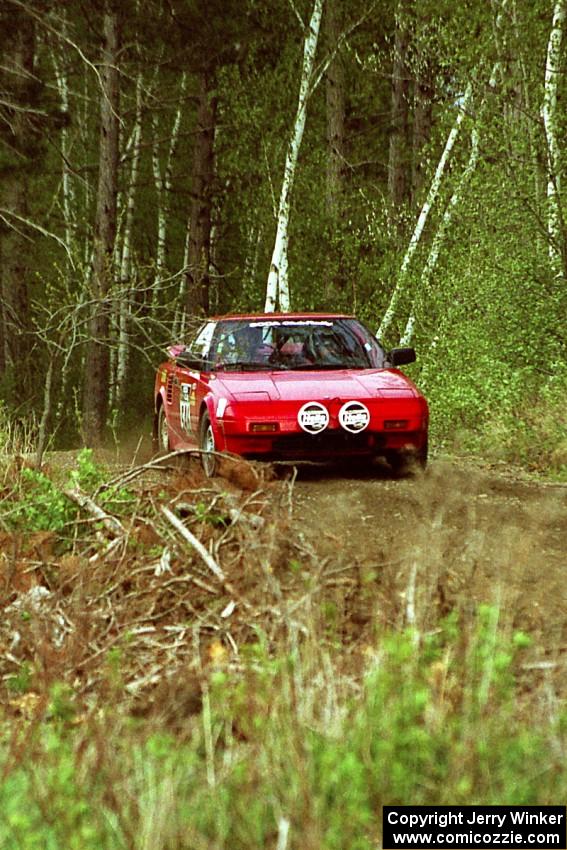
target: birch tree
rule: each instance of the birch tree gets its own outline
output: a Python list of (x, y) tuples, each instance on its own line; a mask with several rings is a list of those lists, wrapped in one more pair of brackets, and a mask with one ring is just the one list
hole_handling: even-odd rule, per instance
[(549, 247), (549, 261), (552, 272), (557, 278), (564, 273), (563, 261), (564, 241), (560, 200), (560, 153), (558, 135), (558, 113), (557, 99), (561, 60), (561, 50), (564, 33), (566, 10), (565, 0), (555, 0), (552, 26), (548, 43), (544, 84), (544, 96), (542, 112), (547, 150), (547, 223)]
[(377, 336), (381, 339), (388, 331), (396, 314), (397, 307), (404, 292), (407, 272), (412, 259), (417, 249), (430, 213), (439, 193), (444, 173), (452, 150), (458, 137), (460, 128), (470, 103), (472, 95), (472, 85), (469, 81), (463, 97), (457, 106), (458, 110), (457, 116), (446, 141), (444, 149), (433, 177), (427, 197), (423, 205), (407, 249), (404, 255), (396, 283), (387, 309), (377, 332)]
[[(62, 208), (65, 234), (64, 239), (69, 253), (75, 253), (74, 239), (76, 222), (75, 196), (72, 175), (70, 165), (70, 158), (71, 148), (68, 127), (62, 126), (61, 133), (62, 177)], [(56, 82), (62, 110), (65, 115), (70, 114), (70, 106), (69, 87), (67, 71), (61, 56), (57, 50), (52, 48), (52, 57), (55, 73)], [(66, 21), (64, 17), (64, 32), (66, 28)]]
[[(479, 141), (480, 135), (478, 125), (482, 123), (484, 101), (480, 106), (471, 133), (471, 145), (469, 159), (446, 206), (432, 241), (427, 260), (420, 276), (418, 292), (423, 296), (427, 291), (433, 273), (437, 264), (441, 247), (444, 241), (451, 222), (454, 210), (461, 200), (470, 179), (476, 168), (479, 155)], [(409, 345), (412, 341), (415, 328), (415, 300), (414, 298), (405, 328), (400, 340), (400, 346)], [(502, 63), (500, 57), (493, 66), (488, 83), (488, 91), (493, 91), (502, 73)], [(502, 26), (502, 19), (507, 0), (503, 0), (499, 6), (495, 24), (496, 33)], [(472, 103), (472, 88), (469, 93), (469, 108)]]
[(110, 386), (110, 407), (116, 401), (120, 409), (124, 405), (130, 348), (129, 341), (129, 327), (132, 293), (131, 281), (133, 273), (132, 250), (134, 217), (142, 141), (142, 100), (143, 78), (139, 73), (136, 88), (136, 113), (132, 136), (130, 176), (124, 202), (125, 207), (119, 270), (120, 297), (118, 302), (117, 319), (118, 338), (116, 348), (116, 364), (115, 377)]
[(291, 198), (297, 163), (305, 126), (308, 99), (310, 91), (324, 0), (315, 0), (309, 25), (305, 36), (302, 69), (298, 103), (293, 130), (287, 151), (277, 217), (277, 229), (268, 278), (265, 305), (265, 312), (273, 312), (278, 304), (280, 309), (285, 312), (290, 309), (287, 251)]
[[(452, 194), (443, 214), (441, 221), (433, 238), (426, 262), (420, 276), (418, 290), (422, 298), (427, 295), (432, 275), (437, 265), (439, 254), (450, 225), (454, 210), (461, 199), (468, 183), (477, 165), (479, 149), (479, 132), (477, 127), (473, 127), (471, 134), (471, 148), (468, 162), (462, 173), (455, 190)], [(409, 346), (413, 340), (416, 320), (415, 303), (413, 305), (400, 341), (400, 346)]]

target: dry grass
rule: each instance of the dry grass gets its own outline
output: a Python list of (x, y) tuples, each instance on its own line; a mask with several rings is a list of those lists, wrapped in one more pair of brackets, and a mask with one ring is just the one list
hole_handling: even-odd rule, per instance
[[(562, 532), (561, 499), (548, 492), (544, 524), (530, 493), (508, 523), (517, 489), (499, 495), (461, 471), (435, 467), (426, 478), (381, 482), (390, 499), (389, 521), (371, 531), (352, 521), (355, 498), (370, 517), (376, 482), (320, 482), (330, 500), (315, 499), (312, 516), (301, 508), (306, 491), (312, 498), (320, 484), (274, 478), (264, 466), (232, 465), (225, 477), (210, 483), (193, 460), (183, 467), (165, 460), (165, 469), (120, 473), (112, 487), (99, 479), (74, 519), (55, 531), (4, 530), (0, 543), (3, 619), (0, 629), (0, 699), (6, 736), (1, 758), (7, 789), (0, 801), (11, 828), (0, 829), (1, 846), (20, 850), (40, 846), (142, 850), (201, 848), (369, 849), (378, 846), (381, 804), (390, 803), (556, 803), (567, 791), (565, 767), (564, 647), (559, 626), (549, 632), (517, 592), (518, 581), (530, 576), (545, 524), (551, 561), (554, 535)], [(26, 494), (16, 468), (4, 477), (3, 507)], [(162, 509), (166, 508), (192, 533), (189, 540)], [(94, 504), (115, 522), (95, 515)]]

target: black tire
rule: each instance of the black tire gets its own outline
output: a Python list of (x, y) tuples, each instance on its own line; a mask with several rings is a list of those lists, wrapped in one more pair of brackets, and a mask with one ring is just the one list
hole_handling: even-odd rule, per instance
[(427, 437), (424, 444), (417, 454), (415, 460), (417, 465), (420, 469), (424, 471), (427, 467), (428, 459), (428, 440)]
[(214, 454), (208, 454), (215, 450), (215, 441), (212, 426), (209, 415), (206, 411), (201, 418), (199, 430), (199, 448), (204, 452), (201, 456), (202, 467), (205, 474), (208, 478), (212, 478), (217, 474), (218, 468), (218, 457)]
[(164, 405), (161, 403), (155, 420), (155, 424), (153, 436), (153, 446), (155, 454), (167, 453), (171, 451), (166, 414), (165, 413)]
[(390, 451), (385, 456), (393, 474), (396, 477), (403, 477), (408, 471), (409, 466), (407, 456), (402, 451)]
[(391, 451), (387, 453), (386, 459), (393, 473), (396, 477), (402, 477), (417, 471), (423, 471), (426, 469), (428, 460), (428, 441), (426, 440), (423, 446), (416, 453), (408, 453), (401, 451)]

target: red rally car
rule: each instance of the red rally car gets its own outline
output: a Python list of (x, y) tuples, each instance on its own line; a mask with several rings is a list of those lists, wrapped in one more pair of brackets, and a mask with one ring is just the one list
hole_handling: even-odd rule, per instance
[(416, 387), (397, 367), (416, 360), (412, 348), (396, 348), (386, 353), (366, 327), (352, 316), (317, 313), (260, 314), (256, 315), (231, 315), (207, 320), (188, 344), (168, 348), (169, 360), (158, 367), (155, 385), (154, 441), (156, 449), (164, 451), (201, 447), (205, 474), (214, 475), (219, 461), (216, 452), (226, 451), (250, 458), (301, 460), (383, 457), (397, 470), (411, 459), (425, 468), (428, 448), (428, 404)]

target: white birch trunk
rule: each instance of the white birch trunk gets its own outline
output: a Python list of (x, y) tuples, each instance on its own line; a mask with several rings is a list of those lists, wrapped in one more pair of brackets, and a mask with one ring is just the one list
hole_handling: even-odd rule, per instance
[(395, 315), (398, 304), (402, 295), (407, 270), (420, 241), (429, 214), (438, 194), (443, 176), (450, 154), (458, 136), (461, 125), (472, 96), (472, 86), (469, 82), (462, 101), (459, 105), (459, 111), (454, 124), (448, 136), (443, 153), (440, 159), (427, 196), (421, 211), (409, 244), (403, 259), (397, 281), (391, 296), (390, 302), (377, 332), (377, 336), (380, 340), (388, 331)]
[(135, 205), (142, 137), (142, 79), (139, 75), (137, 85), (137, 103), (135, 123), (132, 139), (132, 154), (130, 180), (125, 205), (125, 217), (119, 273), (120, 287), (120, 293), (118, 319), (118, 342), (116, 360), (115, 396), (120, 410), (125, 398), (129, 351), (129, 329), (131, 288), (130, 283), (132, 275), (132, 235)]
[(291, 308), (288, 271), (288, 234), (286, 230), (285, 238), (282, 243), (282, 250), (280, 258), (278, 287), (279, 305), (279, 309), (283, 312), (289, 312)]
[(548, 175), (547, 188), (547, 223), (549, 246), (549, 258), (551, 269), (555, 276), (560, 276), (563, 272), (561, 244), (561, 214), (559, 196), (559, 183), (560, 155), (558, 137), (557, 108), (557, 96), (561, 59), (561, 50), (566, 13), (565, 0), (556, 0), (554, 8), (553, 21), (548, 44), (545, 73), (543, 110), (542, 111), (547, 148)]
[[(75, 219), (74, 212), (74, 194), (69, 165), (69, 134), (67, 126), (62, 126), (61, 131), (61, 148), (63, 161), (62, 172), (63, 212), (65, 234), (64, 238), (69, 256), (75, 256), (73, 241)], [(60, 66), (55, 51), (52, 56), (55, 73), (57, 87), (63, 113), (69, 114), (69, 92), (67, 74)]]
[(172, 341), (182, 341), (185, 333), (186, 316), (185, 303), (187, 279), (185, 273), (188, 266), (189, 256), (190, 231), (187, 227), (182, 264), (182, 271), (177, 300), (172, 331)]
[(159, 129), (157, 112), (152, 115), (152, 128), (153, 132), (152, 149), (152, 170), (157, 200), (157, 234), (156, 257), (156, 270), (154, 278), (154, 294), (159, 288), (165, 264), (166, 246), (166, 215), (164, 207), (165, 201), (164, 197), (165, 193), (164, 181), (162, 177), (159, 153)]
[(291, 196), (298, 157), (305, 125), (308, 97), (309, 97), (324, 0), (315, 0), (309, 27), (305, 37), (303, 63), (298, 104), (293, 131), (287, 153), (277, 219), (277, 228), (267, 285), (265, 308), (265, 312), (273, 312), (276, 308), (278, 300), (280, 309), (285, 311), (290, 309), (289, 286), (287, 268), (287, 246)]
[(181, 79), (178, 103), (170, 135), (170, 141), (162, 173), (159, 152), (160, 145), (158, 120), (157, 113), (153, 117), (152, 170), (158, 203), (157, 208), (158, 227), (157, 232), (156, 265), (153, 296), (155, 300), (159, 292), (166, 268), (167, 244), (167, 230), (170, 196), (172, 185), (172, 179), (173, 163), (178, 143), (182, 118), (182, 109), (186, 86), (186, 74), (184, 73)]
[[(427, 290), (433, 272), (437, 263), (440, 249), (451, 221), (453, 212), (462, 195), (465, 188), (477, 165), (479, 149), (479, 132), (477, 127), (473, 127), (471, 134), (471, 149), (468, 162), (460, 178), (457, 189), (453, 193), (448, 203), (432, 243), (428, 257), (420, 278), (419, 291), (423, 293)], [(411, 344), (415, 328), (415, 302), (414, 302), (404, 331), (400, 340), (400, 346), (406, 346)], [(489, 89), (492, 90), (496, 85), (502, 69), (500, 60), (494, 64), (489, 81)], [(496, 32), (501, 28), (503, 12), (507, 4), (507, 0), (502, 0), (496, 21)]]
[[(427, 292), (432, 274), (437, 264), (441, 247), (443, 243), (452, 218), (453, 212), (461, 197), (465, 188), (477, 165), (479, 148), (479, 134), (476, 126), (471, 132), (471, 149), (468, 162), (460, 178), (459, 182), (448, 203), (432, 243), (427, 260), (421, 275), (419, 285), (419, 293)], [(403, 334), (400, 340), (400, 346), (406, 346), (411, 345), (415, 328), (415, 305), (413, 305)]]

